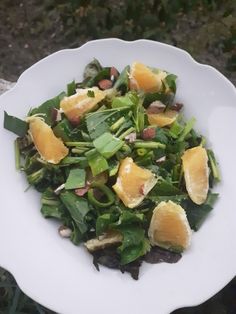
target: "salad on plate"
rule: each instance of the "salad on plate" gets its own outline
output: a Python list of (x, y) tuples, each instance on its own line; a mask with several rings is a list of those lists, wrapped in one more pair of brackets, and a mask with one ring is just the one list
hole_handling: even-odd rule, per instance
[(193, 231), (197, 231), (213, 207), (218, 195), (210, 191), (220, 179), (219, 171), (213, 151), (207, 147), (205, 138), (194, 129), (195, 119), (186, 120), (183, 114), (183, 104), (175, 102), (177, 76), (166, 71), (150, 67), (136, 61), (119, 72), (114, 66), (104, 67), (95, 59), (85, 67), (82, 82), (73, 81), (67, 85), (67, 90), (37, 107), (31, 109), (24, 120), (12, 116), (5, 112), (4, 127), (18, 136), (15, 141), (15, 154), (16, 168), (25, 173), (28, 183), (41, 193), (41, 212), (44, 217), (56, 219), (60, 222), (59, 233), (63, 238), (68, 238), (76, 245), (84, 244), (89, 253), (93, 254), (93, 263), (98, 270), (100, 265), (129, 272), (134, 279), (138, 279), (140, 266), (143, 262), (152, 263), (176, 263), (181, 257), (183, 251), (189, 248)]

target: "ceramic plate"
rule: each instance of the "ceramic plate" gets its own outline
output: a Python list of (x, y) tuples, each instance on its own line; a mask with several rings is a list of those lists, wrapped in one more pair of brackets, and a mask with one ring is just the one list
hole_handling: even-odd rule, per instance
[(178, 75), (177, 101), (185, 104), (185, 112), (187, 117), (195, 116), (197, 120), (196, 129), (207, 136), (209, 145), (213, 147), (220, 165), (222, 181), (216, 190), (220, 193), (220, 198), (204, 225), (193, 237), (192, 245), (177, 264), (161, 264), (151, 265), (144, 263), (138, 281), (133, 281), (129, 275), (101, 267), (98, 273), (92, 264), (92, 258), (83, 247), (76, 247), (69, 241), (59, 237), (56, 223), (43, 218), (40, 213), (40, 194), (32, 190), (25, 192), (27, 184), (23, 174), (15, 171), (13, 143), (15, 136), (0, 127), (1, 154), (0, 159), (1, 188), (0, 193), (0, 265), (8, 270), (13, 274), (22, 290), (33, 299), (54, 311), (65, 314), (93, 314), (118, 314), (122, 313), (143, 314), (166, 314), (177, 308), (196, 305), (206, 300), (226, 285), (236, 273), (236, 208), (235, 204), (236, 150), (235, 140), (236, 128), (236, 92), (234, 87), (225, 77), (212, 67), (200, 64), (193, 60), (191, 56), (183, 50), (153, 41), (141, 40), (130, 42), (114, 39), (104, 39), (90, 42), (77, 49), (63, 50), (53, 54), (37, 63), (22, 74), (14, 88), (0, 97), (0, 125), (3, 126), (3, 114), (5, 110), (10, 114), (23, 118), (32, 106), (36, 106), (65, 89), (67, 83), (74, 79), (81, 80), (84, 67), (95, 56), (104, 66), (113, 65), (120, 69), (136, 60), (140, 61), (150, 66), (161, 68)]

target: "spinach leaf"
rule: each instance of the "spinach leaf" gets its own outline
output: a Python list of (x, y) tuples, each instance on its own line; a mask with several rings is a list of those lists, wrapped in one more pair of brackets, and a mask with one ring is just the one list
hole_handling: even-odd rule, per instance
[(158, 204), (159, 203), (162, 201), (166, 201), (166, 202), (170, 200), (171, 201), (175, 203), (179, 204), (184, 200), (188, 198), (187, 194), (183, 194), (181, 195), (174, 195), (158, 196), (147, 196), (147, 198)]
[(98, 236), (100, 235), (104, 232), (109, 229), (110, 225), (116, 221), (118, 217), (117, 218), (117, 214), (113, 213), (104, 213), (97, 218), (96, 223), (96, 235)]
[(47, 189), (46, 191), (42, 193), (41, 202), (42, 205), (41, 210), (42, 215), (46, 218), (55, 218), (61, 220), (65, 217), (65, 211), (66, 211), (64, 206), (60, 200), (58, 196), (56, 196), (52, 189)]
[(68, 97), (71, 96), (76, 93), (76, 84), (74, 79), (71, 83), (67, 84), (67, 95)]
[(68, 190), (72, 189), (81, 188), (85, 186), (86, 174), (85, 170), (83, 169), (71, 169), (69, 175), (65, 184), (65, 189)]
[(28, 123), (18, 118), (7, 114), (8, 113), (4, 111), (4, 128), (12, 132), (21, 137), (25, 136), (27, 132), (29, 127)]
[(78, 197), (77, 195), (70, 191), (62, 191), (60, 195), (60, 198), (62, 202), (65, 206), (69, 212), (71, 216), (79, 230), (80, 234), (85, 234), (88, 229), (87, 225), (85, 221), (85, 217), (90, 210), (87, 200), (81, 197)]
[(52, 109), (54, 108), (59, 109), (60, 105), (60, 102), (66, 95), (64, 91), (57, 96), (49, 100), (48, 100), (38, 107), (31, 110), (30, 115), (31, 116), (37, 114), (43, 114), (45, 122), (49, 125), (52, 125), (54, 121), (53, 122), (52, 115)]
[(201, 205), (198, 205), (192, 202), (189, 198), (185, 200), (182, 201), (181, 206), (185, 209), (187, 216), (191, 229), (195, 230), (195, 231), (199, 230), (199, 229), (209, 213), (212, 210), (215, 203), (218, 197), (218, 194), (210, 192), (205, 203)]
[(120, 253), (121, 257), (121, 265), (124, 265), (129, 263), (137, 259), (141, 256), (145, 255), (150, 249), (150, 245), (149, 241), (145, 237), (145, 230), (139, 227), (133, 226), (128, 225), (130, 226), (118, 228), (120, 229), (118, 230), (122, 233), (123, 237), (122, 245), (118, 248), (118, 252)]
[(99, 137), (94, 140), (93, 142), (94, 146), (101, 155), (107, 159), (111, 157), (123, 146), (124, 142), (114, 136), (110, 133), (106, 132)]
[(183, 130), (178, 138), (178, 140), (176, 141), (180, 142), (184, 141), (184, 140), (188, 134), (189, 134), (193, 127), (196, 122), (196, 119), (195, 118), (191, 118), (185, 125), (184, 129)]

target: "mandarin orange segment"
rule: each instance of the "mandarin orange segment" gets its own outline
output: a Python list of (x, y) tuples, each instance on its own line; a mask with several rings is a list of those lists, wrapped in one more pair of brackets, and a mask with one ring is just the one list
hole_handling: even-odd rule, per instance
[(141, 203), (144, 198), (154, 186), (156, 184), (157, 180), (154, 175), (151, 171), (140, 167), (135, 164), (132, 158), (126, 157), (121, 163), (118, 174), (117, 181), (113, 188), (118, 196), (123, 202), (127, 207), (132, 208), (136, 207)]
[(181, 251), (189, 247), (191, 240), (191, 231), (186, 215), (185, 210), (180, 206), (171, 201), (165, 202), (163, 201), (154, 209), (148, 233), (150, 240), (152, 245), (157, 245), (164, 248), (173, 250), (177, 251)]
[(162, 127), (170, 125), (175, 121), (178, 115), (178, 114), (176, 111), (172, 110), (165, 110), (167, 111), (156, 114), (148, 114), (148, 120), (150, 125), (155, 125), (159, 127)]
[(45, 123), (41, 118), (37, 117), (31, 117), (29, 121), (29, 130), (33, 140), (35, 146), (41, 157), (48, 162), (55, 164), (58, 164), (63, 158), (67, 156), (68, 152), (69, 152), (67, 147), (65, 146), (61, 140), (55, 136), (50, 126)]
[(208, 158), (207, 154), (206, 149), (200, 146), (195, 147), (185, 151), (182, 157), (184, 176), (185, 180), (186, 188), (191, 199), (195, 203), (199, 205), (204, 203), (207, 197), (209, 186), (209, 177)]
[[(81, 89), (75, 94), (71, 96), (67, 97), (65, 97), (61, 100), (60, 107), (63, 111), (69, 120), (72, 121), (78, 120), (80, 118), (85, 114), (94, 109), (99, 102), (105, 98), (107, 92), (99, 90), (96, 86), (92, 88), (86, 89)], [(88, 91), (89, 91), (93, 92), (94, 96), (95, 97), (91, 97), (88, 95)]]
[(167, 73), (163, 71), (161, 71), (157, 74), (153, 72), (150, 68), (143, 64), (138, 62), (134, 62), (131, 66), (130, 75), (130, 88), (133, 89), (138, 90), (142, 90), (146, 92), (156, 92), (160, 90), (162, 86), (162, 80), (166, 77)]

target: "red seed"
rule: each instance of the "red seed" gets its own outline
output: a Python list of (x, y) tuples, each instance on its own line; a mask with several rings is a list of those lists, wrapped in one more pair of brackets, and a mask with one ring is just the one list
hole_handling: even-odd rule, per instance
[(73, 117), (70, 117), (69, 120), (72, 126), (76, 127), (77, 126), (80, 124), (80, 119), (81, 121), (80, 117), (75, 117), (77, 116)]
[(100, 89), (105, 90), (111, 88), (113, 83), (111, 82), (113, 81), (106, 79), (104, 79), (98, 82), (98, 87), (99, 85)]
[(149, 140), (154, 138), (156, 134), (156, 128), (152, 127), (148, 127), (150, 128), (145, 128), (142, 133), (142, 138), (145, 140)]
[(119, 76), (119, 72), (118, 71), (115, 67), (111, 67), (110, 71), (110, 75), (111, 77), (114, 76), (112, 77), (117, 78)]

